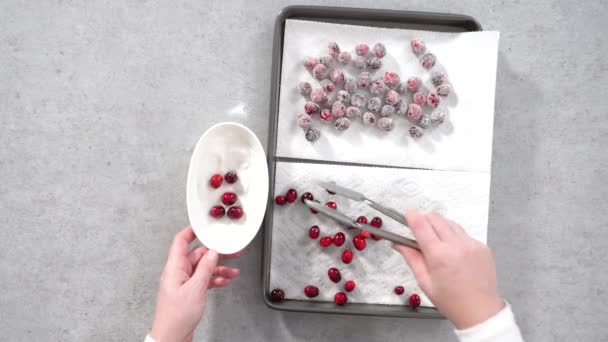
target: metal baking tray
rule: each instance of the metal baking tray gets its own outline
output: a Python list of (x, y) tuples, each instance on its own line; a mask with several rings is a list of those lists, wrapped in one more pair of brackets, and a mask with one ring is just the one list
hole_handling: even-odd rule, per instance
[(469, 16), (456, 14), (353, 8), (313, 6), (290, 6), (283, 9), (278, 15), (275, 22), (272, 62), (269, 132), (267, 154), (270, 182), (270, 189), (267, 209), (263, 225), (264, 231), (263, 274), (263, 297), (266, 304), (276, 310), (321, 313), (421, 318), (444, 318), (436, 309), (432, 308), (421, 307), (415, 310), (399, 305), (391, 305), (348, 303), (343, 306), (338, 306), (331, 302), (324, 302), (305, 300), (292, 300), (286, 299), (280, 303), (270, 302), (270, 287), (271, 251), (273, 220), (276, 161), (312, 162), (304, 159), (280, 158), (276, 156), (277, 133), (279, 109), (280, 86), (283, 50), (284, 28), (287, 19), (293, 19), (388, 28), (399, 28), (446, 32), (458, 32), (481, 31), (482, 27), (475, 19)]

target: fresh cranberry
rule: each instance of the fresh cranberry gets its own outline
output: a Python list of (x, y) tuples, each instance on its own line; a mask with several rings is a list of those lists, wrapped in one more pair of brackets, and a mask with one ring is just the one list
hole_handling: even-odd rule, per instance
[(362, 224), (367, 224), (368, 222), (368, 221), (367, 217), (362, 215), (357, 218), (356, 222)]
[[(382, 219), (379, 217), (374, 217), (371, 222), (370, 224), (371, 226), (379, 229), (382, 227), (383, 223)], [(381, 239), (381, 238), (376, 236), (373, 234), (371, 234), (371, 237), (375, 240), (377, 241)]]
[(360, 235), (358, 235), (354, 237), (352, 241), (355, 248), (360, 251), (365, 249), (366, 247), (366, 242), (364, 237)]
[(297, 200), (298, 196), (297, 191), (294, 189), (289, 189), (287, 192), (285, 197), (286, 197), (287, 202), (292, 203), (293, 203)]
[(336, 193), (328, 189), (326, 189), (327, 192), (332, 195), (335, 195)]
[(365, 230), (361, 229), (359, 233), (363, 238), (367, 238), (366, 239), (371, 237), (372, 235), (372, 234)]
[(224, 179), (229, 183), (232, 184), (238, 181), (238, 177), (235, 171), (229, 171), (224, 175)]
[(329, 247), (332, 243), (332, 238), (328, 236), (324, 236), (326, 237), (322, 237), (319, 241), (320, 246), (326, 248), (324, 247)]
[(285, 294), (283, 290), (281, 289), (274, 289), (271, 291), (270, 298), (272, 302), (280, 302), (284, 300)]
[(214, 188), (218, 188), (222, 185), (223, 181), (223, 177), (219, 174), (214, 174), (211, 178), (209, 182), (210, 185)]
[(337, 246), (339, 247), (343, 245), (345, 241), (345, 237), (344, 233), (340, 232), (339, 232), (335, 234), (333, 238), (333, 243)]
[(339, 292), (335, 294), (334, 298), (334, 302), (338, 305), (343, 305), (347, 302), (347, 298), (346, 294), (342, 292)]
[[(318, 214), (318, 210), (314, 209), (315, 208), (310, 208), (311, 213), (316, 214)], [(320, 203), (319, 201), (315, 200), (314, 201), (314, 202), (319, 203)]]
[(344, 264), (349, 264), (352, 262), (353, 258), (353, 254), (352, 250), (348, 249), (343, 251), (341, 258)]
[(305, 203), (305, 200), (310, 200), (310, 201), (314, 200), (312, 193), (308, 192), (306, 192), (302, 194), (301, 199), (302, 203)]
[(318, 296), (319, 295), (319, 291), (318, 287), (310, 285), (309, 285), (304, 288), (304, 294), (309, 298), (313, 298)]
[(421, 299), (419, 295), (414, 293), (409, 298), (409, 303), (413, 310), (419, 307), (421, 303)]
[(285, 197), (286, 196), (281, 195), (277, 195), (275, 198), (275, 203), (278, 205), (284, 205), (287, 201)]
[(235, 193), (231, 192), (227, 192), (223, 194), (221, 199), (222, 203), (229, 206), (229, 205), (233, 205), (237, 200), (237, 196)]
[(332, 282), (337, 283), (341, 280), (341, 275), (338, 269), (336, 268), (330, 268), (328, 271), (328, 276)]
[(318, 226), (314, 225), (309, 230), (309, 237), (312, 239), (316, 239), (318, 238), (320, 234), (320, 230)]
[(346, 292), (350, 292), (354, 290), (355, 288), (355, 282), (353, 280), (349, 280), (345, 282), (344, 288)]
[(326, 206), (334, 210), (338, 209), (337, 208), (337, 204), (335, 202), (331, 201), (330, 201), (326, 203)]
[(215, 218), (219, 218), (223, 217), (225, 213), (225, 209), (221, 206), (213, 206), (210, 211), (210, 215)]
[(232, 206), (234, 207), (230, 207), (227, 212), (227, 216), (232, 219), (240, 219), (243, 215), (244, 213), (242, 208), (238, 206)]
[(402, 295), (404, 292), (404, 287), (402, 286), (396, 286), (394, 289), (394, 293), (398, 295)]

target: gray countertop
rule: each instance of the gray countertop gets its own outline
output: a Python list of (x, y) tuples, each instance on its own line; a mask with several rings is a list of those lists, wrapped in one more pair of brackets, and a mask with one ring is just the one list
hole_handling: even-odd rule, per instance
[[(0, 3), (0, 220), (0, 336), (7, 341), (135, 341), (144, 337), (151, 324), (158, 279), (172, 235), (188, 223), (185, 206), (185, 181), (190, 154), (201, 133), (213, 123), (230, 120), (246, 123), (266, 145), (267, 137), (272, 36), (275, 14), (289, 2), (205, 1), (137, 1), (73, 3), (69, 1), (25, 2), (8, 0)], [(476, 17), (486, 29), (501, 30), (497, 85), (489, 234), (489, 244), (495, 252), (502, 294), (512, 303), (524, 335), (530, 341), (608, 341), (608, 303), (606, 267), (608, 260), (608, 166), (607, 41), (607, 2), (531, 1), (352, 1), (313, 1), (318, 4), (463, 13)], [(195, 339), (202, 341), (455, 341), (447, 321), (331, 316), (276, 312), (265, 307), (261, 295), (261, 238), (259, 234), (241, 259), (232, 263), (242, 268), (242, 276), (228, 289), (214, 291)]]

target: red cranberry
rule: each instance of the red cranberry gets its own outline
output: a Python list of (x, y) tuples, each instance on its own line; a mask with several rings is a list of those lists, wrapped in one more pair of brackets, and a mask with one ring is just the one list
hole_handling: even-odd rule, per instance
[(324, 236), (326, 237), (322, 237), (319, 242), (320, 246), (326, 248), (324, 247), (329, 247), (332, 243), (332, 238), (328, 236)]
[(366, 242), (364, 237), (360, 235), (358, 235), (354, 237), (352, 241), (355, 248), (360, 251), (365, 249), (366, 247)]
[(338, 269), (336, 268), (330, 268), (328, 271), (328, 276), (332, 282), (337, 283), (341, 280), (341, 275)]
[(345, 282), (344, 288), (346, 292), (350, 292), (354, 290), (355, 288), (355, 282), (353, 280), (349, 280)]
[(372, 234), (365, 230), (363, 230), (361, 229), (359, 233), (363, 238), (367, 238), (366, 239), (371, 237), (372, 235)]
[(326, 189), (327, 192), (332, 195), (335, 195), (336, 193), (328, 189)]
[(232, 206), (234, 207), (230, 207), (227, 212), (227, 216), (232, 219), (240, 219), (243, 215), (244, 213), (242, 208), (238, 206)]
[[(316, 214), (318, 214), (318, 210), (314, 209), (315, 208), (310, 208), (311, 213)], [(314, 201), (314, 202), (319, 203), (320, 203), (319, 201), (315, 200)]]
[(340, 232), (339, 232), (335, 234), (333, 238), (333, 243), (337, 246), (339, 247), (343, 245), (345, 241), (345, 237), (344, 233)]
[(409, 303), (413, 310), (419, 307), (421, 303), (421, 299), (419, 295), (414, 293), (409, 298)]
[(362, 215), (357, 218), (356, 222), (362, 224), (367, 224), (368, 222), (368, 221), (367, 217)]
[(347, 302), (347, 298), (346, 294), (342, 292), (339, 292), (335, 294), (334, 298), (334, 302), (338, 305), (343, 305)]
[(278, 205), (284, 205), (287, 201), (285, 197), (286, 196), (281, 195), (277, 195), (275, 198), (275, 203)]
[(238, 181), (238, 177), (235, 171), (230, 171), (224, 175), (224, 179), (229, 183), (232, 184)]
[[(381, 228), (383, 223), (381, 218), (377, 217), (374, 217), (372, 220), (370, 225), (374, 227), (379, 229)], [(377, 241), (381, 239), (373, 234), (371, 234), (371, 237), (375, 240)]]
[(271, 291), (270, 298), (272, 302), (280, 302), (284, 300), (285, 294), (283, 290), (281, 289), (274, 289)]
[(222, 185), (223, 181), (223, 177), (219, 174), (214, 174), (211, 178), (209, 182), (210, 185), (214, 188), (218, 188)]
[(320, 234), (320, 230), (318, 226), (314, 225), (309, 230), (309, 237), (312, 239), (316, 239), (318, 238)]
[(402, 295), (404, 292), (404, 287), (402, 286), (396, 286), (394, 289), (394, 293), (398, 295)]
[(229, 206), (229, 205), (233, 205), (237, 200), (237, 196), (235, 193), (231, 192), (227, 192), (223, 194), (221, 199), (222, 203)]
[(348, 264), (350, 264), (351, 263), (353, 258), (353, 254), (352, 250), (348, 249), (346, 250), (344, 250), (342, 254), (342, 259), (343, 263)]
[(319, 295), (319, 291), (318, 287), (310, 285), (309, 285), (304, 288), (304, 294), (309, 298), (313, 298), (318, 296)]
[(297, 191), (294, 189), (289, 189), (287, 192), (285, 197), (286, 197), (287, 202), (292, 203), (293, 203), (297, 200), (298, 196)]
[(334, 210), (338, 209), (337, 208), (337, 204), (335, 202), (331, 201), (330, 201), (326, 203), (326, 206)]
[(305, 203), (305, 200), (310, 200), (310, 201), (314, 200), (312, 193), (308, 192), (306, 192), (302, 194), (301, 199), (302, 203)]
[(225, 209), (221, 206), (215, 206), (211, 208), (210, 212), (210, 216), (214, 217), (215, 218), (219, 218), (223, 217), (225, 213)]

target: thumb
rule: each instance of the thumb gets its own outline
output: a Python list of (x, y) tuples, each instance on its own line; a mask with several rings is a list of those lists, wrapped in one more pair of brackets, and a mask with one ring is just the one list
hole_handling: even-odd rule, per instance
[(208, 286), (209, 282), (216, 267), (218, 263), (219, 257), (218, 253), (213, 250), (208, 250), (200, 259), (194, 273), (188, 282), (190, 282), (198, 291), (205, 292)]
[(418, 251), (408, 247), (399, 245), (393, 245), (393, 248), (403, 256), (406, 262), (412, 271), (418, 283), (422, 289), (426, 291), (426, 289), (429, 284), (429, 276), (428, 272), (427, 267), (422, 254)]

